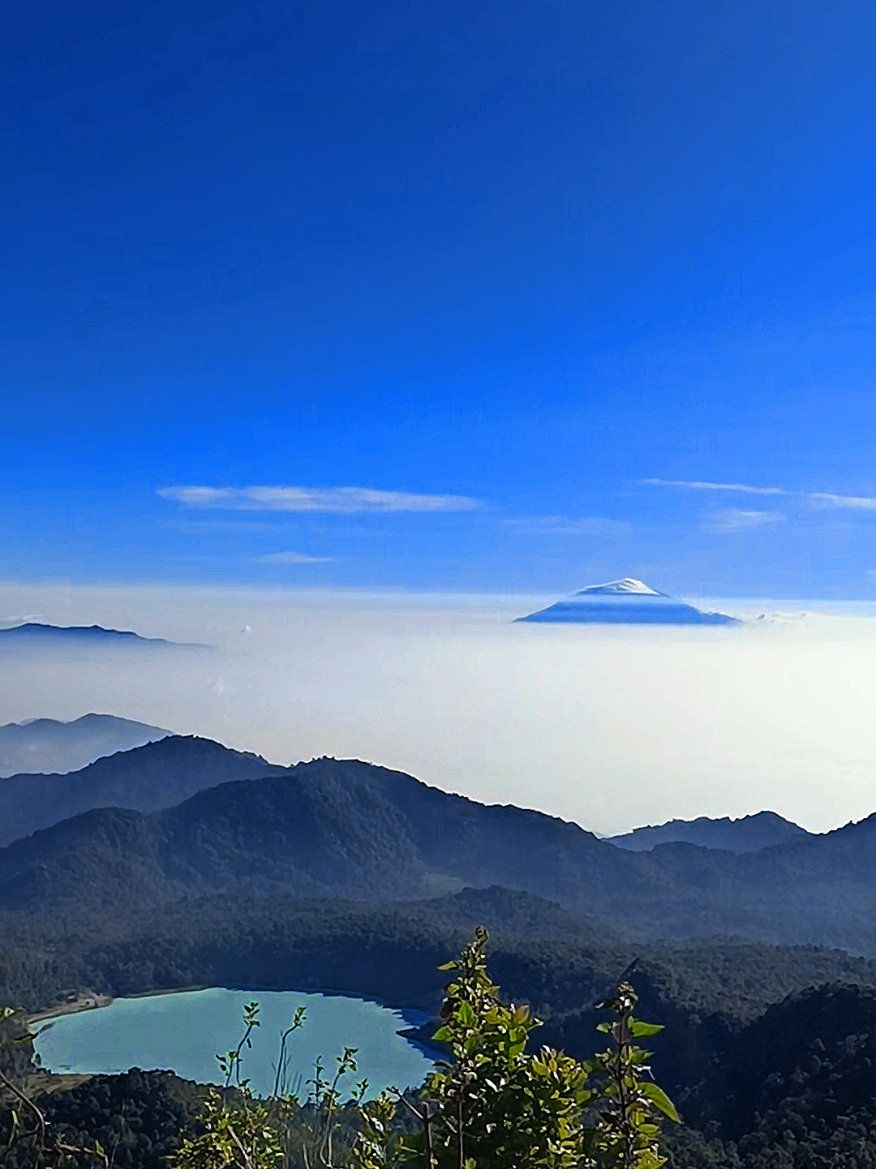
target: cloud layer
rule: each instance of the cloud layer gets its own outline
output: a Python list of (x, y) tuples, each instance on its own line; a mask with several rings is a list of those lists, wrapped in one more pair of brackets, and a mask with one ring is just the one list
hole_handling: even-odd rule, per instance
[(231, 510), (253, 510), (304, 513), (352, 513), (456, 512), (473, 510), (481, 506), (480, 501), (469, 497), (454, 495), (431, 495), (369, 489), (360, 487), (314, 488), (294, 486), (254, 486), (239, 488), (219, 488), (204, 486), (179, 486), (158, 488), (157, 495), (189, 507)]
[(189, 734), (205, 735), (281, 762), (324, 755), (362, 758), (410, 772), (435, 785), (490, 802), (536, 807), (604, 833), (678, 817), (741, 815), (768, 807), (819, 831), (873, 812), (876, 751), (872, 714), (876, 699), (876, 618), (810, 614), (803, 620), (766, 619), (733, 629), (517, 625), (512, 620), (555, 597), (472, 598), (314, 589), (19, 585), (0, 582), (0, 614), (35, 614), (57, 624), (101, 624), (185, 642), (210, 642), (215, 653), (154, 656), (132, 663), (130, 655), (37, 653), (0, 674), (0, 708), (5, 722), (43, 716), (73, 720), (88, 711), (104, 711)]

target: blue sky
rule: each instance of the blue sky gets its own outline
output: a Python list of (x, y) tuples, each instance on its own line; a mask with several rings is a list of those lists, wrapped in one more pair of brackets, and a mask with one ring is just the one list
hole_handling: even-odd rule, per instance
[(876, 123), (875, 10), (864, 2), (699, 4), (482, 2), (158, 3), (8, 3), (4, 10), (3, 56), (0, 551), (5, 578), (562, 591), (625, 573), (688, 595), (876, 597), (876, 467), (873, 460)]

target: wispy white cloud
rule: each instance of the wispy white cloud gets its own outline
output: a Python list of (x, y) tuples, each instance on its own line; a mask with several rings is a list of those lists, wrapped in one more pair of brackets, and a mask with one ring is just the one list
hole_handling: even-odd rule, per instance
[[(681, 481), (650, 478), (639, 481), (645, 485), (680, 488), (698, 491), (722, 491), (764, 496), (796, 497), (801, 504), (823, 509), (843, 509), (876, 513), (876, 497), (847, 495), (830, 492), (806, 492), (796, 493), (780, 487), (762, 487), (740, 483), (722, 483), (706, 481)], [(733, 530), (740, 527), (750, 527), (773, 521), (755, 519), (759, 515), (781, 518), (778, 512), (734, 512), (731, 508), (726, 514), (752, 518), (748, 524), (741, 517), (733, 528), (725, 528), (721, 530)]]
[(602, 535), (619, 534), (630, 530), (630, 524), (604, 517), (571, 518), (560, 515), (548, 516), (522, 517), (505, 520), (502, 525), (520, 533), (564, 536), (565, 535)]
[(272, 533), (281, 537), (285, 528), (290, 522), (279, 518), (275, 520), (241, 519), (224, 518), (218, 515), (195, 518), (184, 514), (167, 520), (168, 526), (180, 531), (201, 533), (236, 532), (247, 534)]
[(750, 530), (773, 524), (785, 519), (784, 513), (777, 511), (749, 510), (739, 509), (724, 509), (711, 515), (707, 525), (712, 531), (731, 532)]
[(699, 491), (714, 491), (733, 492), (756, 495), (783, 496), (792, 494), (785, 489), (777, 487), (764, 487), (741, 483), (723, 483), (707, 481), (688, 481), (666, 480), (658, 478), (650, 478), (639, 481), (644, 485), (689, 489)]
[(323, 563), (331, 561), (332, 557), (311, 555), (292, 551), (265, 554), (259, 558), (259, 562), (267, 564), (289, 565)]
[(157, 493), (163, 498), (191, 507), (231, 510), (254, 510), (305, 513), (354, 513), (453, 512), (473, 510), (481, 506), (481, 501), (469, 497), (445, 494), (419, 494), (391, 491), (383, 491), (360, 487), (314, 488), (290, 486), (254, 486), (239, 488), (219, 488), (203, 486), (160, 487)]
[(825, 507), (870, 511), (876, 511), (876, 498), (872, 497), (848, 496), (822, 492), (808, 494), (807, 498), (818, 506)]

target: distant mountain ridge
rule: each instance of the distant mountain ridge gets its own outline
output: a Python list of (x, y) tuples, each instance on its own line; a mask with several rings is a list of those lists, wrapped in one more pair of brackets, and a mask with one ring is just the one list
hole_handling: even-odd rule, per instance
[(606, 838), (615, 846), (633, 851), (647, 851), (660, 844), (682, 842), (712, 849), (725, 849), (737, 854), (754, 852), (764, 848), (806, 838), (812, 835), (797, 825), (769, 810), (737, 819), (726, 817), (718, 819), (703, 817), (690, 821), (675, 819), (661, 825), (640, 827), (628, 833)]
[(142, 745), (170, 735), (168, 730), (128, 719), (105, 714), (89, 713), (73, 721), (65, 722), (47, 718), (34, 719), (0, 726), (0, 778), (20, 773), (66, 773), (80, 769), (99, 758)]
[(28, 622), (0, 630), (0, 637), (4, 640), (82, 640), (86, 641), (122, 639), (126, 641), (132, 640), (155, 644), (170, 645), (175, 643), (159, 638), (145, 638), (133, 631), (108, 628), (96, 624), (89, 626), (57, 626), (49, 623)]
[(5, 648), (32, 646), (53, 646), (75, 648), (94, 648), (103, 647), (169, 649), (205, 649), (210, 647), (193, 643), (180, 643), (161, 638), (145, 637), (133, 631), (108, 628), (96, 624), (89, 626), (61, 626), (37, 622), (27, 622), (19, 625), (0, 629), (0, 649)]
[(234, 751), (210, 740), (191, 737), (165, 735), (156, 741), (97, 760), (79, 771), (65, 774), (21, 774), (0, 780), (0, 847), (97, 807), (121, 807), (148, 814), (177, 804), (205, 788), (238, 779), (252, 779), (284, 771), (256, 755)]
[[(876, 816), (821, 836), (809, 836), (742, 855), (680, 843), (659, 844), (651, 852), (631, 852), (594, 836), (577, 825), (515, 806), (490, 806), (428, 786), (410, 776), (358, 761), (326, 758), (284, 769), (253, 760), (247, 778), (209, 787), (176, 806), (149, 814), (116, 807), (97, 808), (0, 849), (0, 909), (54, 914), (95, 904), (113, 908), (159, 906), (181, 898), (209, 896), (346, 898), (358, 901), (414, 900), (496, 885), (531, 893), (641, 939), (734, 937), (776, 943), (838, 946), (856, 953), (876, 955)], [(224, 754), (216, 744), (170, 738), (127, 754), (140, 760), (128, 778), (131, 784), (153, 753), (183, 752), (175, 783), (186, 774), (185, 743)], [(259, 767), (272, 772), (259, 779)]]
[(738, 619), (719, 613), (705, 612), (651, 588), (642, 581), (629, 577), (603, 584), (589, 586), (544, 609), (517, 619), (521, 622), (569, 624), (593, 623), (598, 624), (718, 625), (730, 626), (740, 624)]

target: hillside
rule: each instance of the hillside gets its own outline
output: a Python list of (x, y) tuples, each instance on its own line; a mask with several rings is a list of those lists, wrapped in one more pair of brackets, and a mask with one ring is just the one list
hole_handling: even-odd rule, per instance
[(148, 813), (172, 806), (203, 789), (235, 779), (251, 779), (282, 771), (256, 755), (234, 751), (209, 740), (193, 737), (165, 736), (159, 740), (100, 759), (76, 772), (65, 774), (21, 774), (0, 780), (0, 847), (91, 809), (105, 807), (122, 807)]
[[(117, 902), (122, 897), (153, 904), (188, 894), (273, 890), (309, 896), (343, 896), (371, 900), (424, 897), (470, 885), (501, 884), (524, 889), (577, 906), (586, 887), (586, 900), (632, 882), (640, 859), (601, 842), (578, 827), (538, 813), (510, 807), (490, 807), (431, 788), (406, 775), (359, 762), (322, 759), (252, 782), (233, 782), (209, 789), (166, 811), (145, 816), (136, 811), (104, 807), (65, 821), (0, 850), (0, 908), (19, 908), (71, 901)], [(176, 750), (184, 740), (170, 739), (139, 749), (148, 757)]]
[(23, 773), (61, 774), (82, 769), (99, 758), (140, 746), (167, 736), (170, 732), (161, 728), (112, 715), (89, 713), (73, 721), (65, 722), (47, 718), (34, 719), (23, 723), (10, 723), (0, 727), (0, 778)]
[(65, 905), (158, 905), (177, 898), (214, 894), (337, 897), (376, 901), (431, 897), (467, 886), (499, 885), (529, 892), (605, 922), (623, 922), (623, 933), (642, 939), (736, 937), (774, 943), (834, 945), (859, 953), (876, 954), (876, 817), (831, 833), (742, 855), (680, 843), (659, 845), (649, 852), (629, 852), (557, 818), (511, 806), (489, 806), (426, 785), (409, 776), (357, 761), (323, 759), (284, 770), (244, 756), (243, 762), (214, 744), (170, 738), (126, 754), (133, 763), (127, 781), (148, 791), (148, 775), (161, 769), (145, 763), (175, 752), (202, 754), (200, 775), (177, 763), (167, 771), (174, 783), (217, 783), (216, 759), (244, 769), (251, 778), (210, 787), (178, 805), (155, 813), (103, 808), (60, 823), (0, 851), (0, 908), (55, 912)]
[(764, 811), (734, 820), (728, 817), (717, 819), (702, 817), (689, 821), (675, 819), (661, 825), (641, 827), (624, 834), (606, 838), (615, 846), (632, 851), (649, 851), (659, 844), (683, 842), (707, 848), (728, 850), (737, 854), (752, 852), (768, 847), (804, 838), (811, 835), (797, 825), (770, 811)]

